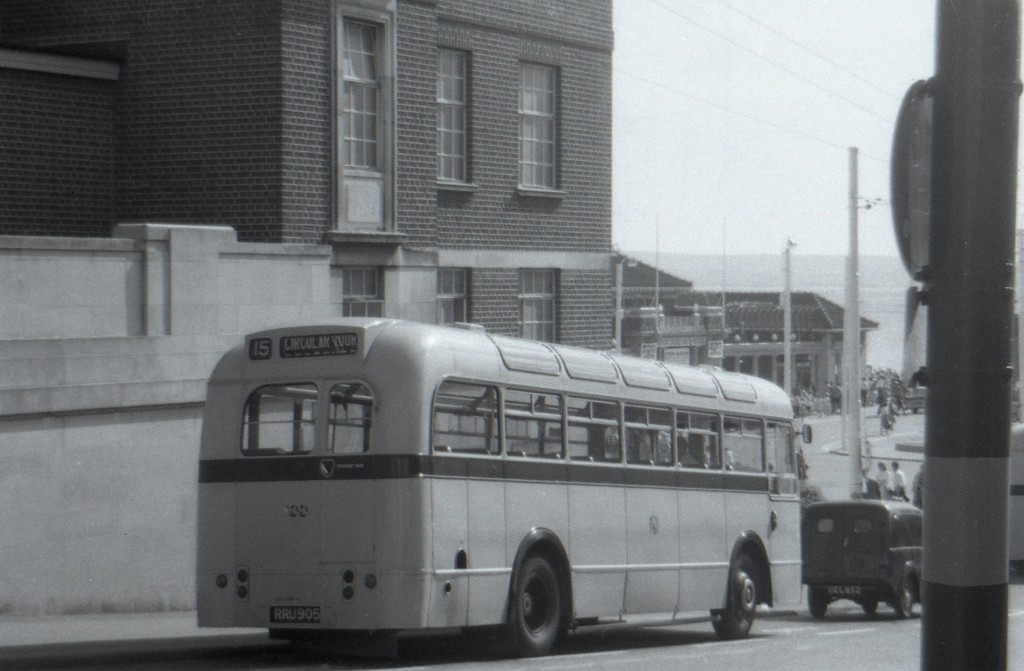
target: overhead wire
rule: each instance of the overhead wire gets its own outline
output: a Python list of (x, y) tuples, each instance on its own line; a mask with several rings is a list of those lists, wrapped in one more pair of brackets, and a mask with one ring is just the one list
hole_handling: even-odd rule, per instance
[(805, 52), (826, 63), (871, 88), (895, 100), (900, 100), (900, 96), (880, 86), (841, 64), (834, 61), (825, 55), (809, 47), (781, 31), (734, 6), (725, 0), (716, 0), (722, 5), (771, 33), (781, 38)]
[[(613, 66), (613, 71), (617, 73), (712, 107), (733, 115), (785, 132), (822, 145), (844, 150), (848, 150), (848, 146), (833, 142), (776, 122), (753, 115), (701, 97), (642, 75)], [(860, 156), (869, 160), (887, 163), (889, 160), (861, 152)]]
[(759, 59), (801, 81), (838, 99), (887, 124), (893, 123), (893, 119), (885, 117), (862, 105), (856, 101), (814, 81), (789, 67), (766, 57), (762, 54), (727, 35), (713, 29), (699, 22), (667, 4), (661, 0), (647, 0), (651, 3), (678, 18), (710, 34)]

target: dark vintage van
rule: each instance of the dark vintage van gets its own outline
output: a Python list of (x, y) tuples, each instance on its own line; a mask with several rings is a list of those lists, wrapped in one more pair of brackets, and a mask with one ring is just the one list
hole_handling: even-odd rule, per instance
[(804, 512), (802, 526), (802, 581), (808, 588), (808, 604), (811, 615), (816, 618), (823, 618), (828, 606), (834, 600), (848, 599), (860, 604), (866, 614), (873, 615), (879, 602), (887, 602), (894, 610), (898, 618), (907, 618), (912, 614), (913, 604), (920, 601), (922, 515), (918, 508), (899, 501), (871, 500), (845, 500), (812, 504)]

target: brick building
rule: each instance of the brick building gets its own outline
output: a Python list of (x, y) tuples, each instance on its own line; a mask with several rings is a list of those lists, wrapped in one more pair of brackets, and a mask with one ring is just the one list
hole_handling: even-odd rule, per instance
[(285, 322), (314, 322), (344, 315), (379, 315), (431, 322), (474, 321), (494, 332), (602, 348), (611, 347), (613, 291), (611, 255), (611, 0), (158, 0), (4, 0), (0, 5), (0, 314), (0, 474), (0, 536), (18, 540), (0, 547), (0, 612), (36, 613), (190, 608), (194, 603), (195, 473), (206, 378), (219, 357), (245, 333)]
[(611, 336), (611, 0), (454, 0), (248, 1), (6, 0), (0, 7), (0, 145), (5, 148), (0, 170), (0, 235), (109, 237), (118, 222), (154, 222), (232, 227), (241, 242), (325, 244), (331, 247), (330, 273), (345, 314), (378, 314), (429, 321), (474, 320), (496, 332), (608, 348)]

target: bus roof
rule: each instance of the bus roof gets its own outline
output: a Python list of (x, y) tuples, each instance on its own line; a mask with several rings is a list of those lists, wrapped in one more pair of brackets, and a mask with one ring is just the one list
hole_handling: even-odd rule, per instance
[(663, 397), (665, 403), (684, 402), (687, 398), (702, 405), (739, 409), (756, 404), (758, 413), (789, 418), (793, 415), (790, 399), (780, 387), (760, 378), (709, 367), (692, 367), (559, 344), (545, 343), (489, 333), (477, 326), (442, 326), (392, 319), (349, 318), (315, 324), (271, 329), (246, 335), (245, 342), (226, 353), (211, 375), (211, 383), (232, 380), (262, 380), (295, 371), (297, 367), (329, 371), (332, 361), (350, 360), (350, 355), (367, 360), (402, 353), (403, 360), (418, 360), (426, 368), (433, 368), (435, 377), (449, 376), (508, 382), (558, 388), (583, 387), (608, 396), (623, 396), (616, 391), (625, 387), (648, 399)]

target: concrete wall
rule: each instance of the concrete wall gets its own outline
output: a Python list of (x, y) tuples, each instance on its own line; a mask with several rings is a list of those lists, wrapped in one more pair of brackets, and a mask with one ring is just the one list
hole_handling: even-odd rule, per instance
[(339, 314), (337, 289), (331, 290), (330, 248), (312, 245), (269, 245), (236, 242), (232, 229), (139, 224), (116, 227), (114, 239), (0, 237), (0, 362), (0, 539), (0, 613), (32, 614), (189, 608), (194, 605), (195, 514), (198, 448), (206, 379), (222, 353), (239, 342), (241, 333), (287, 322), (323, 320)]

